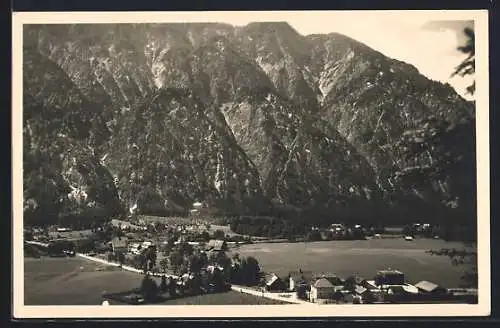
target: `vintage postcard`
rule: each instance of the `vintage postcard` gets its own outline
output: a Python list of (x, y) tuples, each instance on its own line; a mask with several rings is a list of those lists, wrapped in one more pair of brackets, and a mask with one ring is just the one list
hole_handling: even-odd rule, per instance
[(13, 13), (13, 184), (14, 318), (220, 317), (433, 316), (482, 316), (490, 314), (488, 11), (334, 11), (78, 13), (69, 12)]

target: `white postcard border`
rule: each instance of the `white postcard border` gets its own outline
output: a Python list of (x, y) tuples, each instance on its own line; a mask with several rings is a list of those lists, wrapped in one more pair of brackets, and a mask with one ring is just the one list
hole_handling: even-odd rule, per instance
[[(344, 11), (340, 12), (324, 11), (224, 12), (37, 12), (15, 12), (12, 18), (13, 53), (12, 60), (12, 105), (12, 147), (13, 169), (12, 173), (13, 217), (13, 317), (18, 318), (120, 318), (161, 317), (206, 318), (267, 317), (325, 317), (329, 316), (356, 317), (442, 316), (446, 317), (467, 316), (484, 316), (490, 314), (491, 289), (490, 270), (490, 225), (489, 130), (489, 85), (488, 62), (488, 12), (484, 10), (461, 10), (401, 11)], [(314, 22), (314, 15), (341, 15), (353, 15), (353, 21), (361, 22), (364, 15), (378, 15), (383, 20), (385, 15), (399, 15), (405, 19), (431, 18), (437, 20), (475, 20), (476, 52), (476, 115), (477, 147), (478, 261), (479, 286), (478, 291), (478, 304), (415, 305), (411, 304), (383, 305), (250, 305), (232, 305), (214, 306), (210, 305), (134, 306), (24, 306), (23, 228), (22, 125), (22, 24), (108, 23), (210, 22), (227, 21), (227, 17), (251, 16), (253, 21), (286, 21), (290, 15)]]

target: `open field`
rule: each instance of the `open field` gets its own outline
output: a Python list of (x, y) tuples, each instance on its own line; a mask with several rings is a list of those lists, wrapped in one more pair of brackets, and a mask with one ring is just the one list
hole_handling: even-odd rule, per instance
[(286, 276), (291, 271), (296, 271), (300, 268), (304, 271), (312, 271), (316, 273), (334, 273), (344, 278), (353, 274), (358, 274), (368, 279), (373, 277), (377, 270), (390, 268), (400, 270), (405, 273), (408, 282), (413, 283), (423, 280), (429, 280), (448, 288), (459, 287), (461, 278), (466, 266), (453, 266), (448, 257), (431, 255), (426, 253), (427, 250), (445, 248), (463, 248), (462, 244), (430, 239), (416, 239), (412, 242), (408, 242), (401, 239), (373, 239), (371, 240), (343, 241), (329, 241), (309, 243), (267, 243), (244, 245), (232, 250), (243, 256), (254, 256), (259, 262), (263, 271), (275, 273)]
[(175, 299), (168, 300), (161, 304), (170, 305), (246, 305), (268, 305), (285, 304), (289, 304), (291, 303), (281, 302), (278, 301), (251, 295), (234, 291), (228, 291), (230, 292), (191, 296)]
[(43, 257), (39, 259), (24, 258), (24, 289), (25, 305), (97, 305), (102, 303), (101, 293), (106, 292), (119, 292), (138, 287), (142, 279), (140, 275), (78, 258), (55, 258)]
[[(100, 305), (104, 299), (100, 296), (104, 293), (117, 293), (127, 291), (139, 287), (142, 279), (141, 275), (78, 258), (55, 258), (43, 257), (38, 259), (24, 258), (24, 305)], [(169, 305), (195, 304), (199, 305), (246, 304), (256, 305), (261, 304), (280, 304), (280, 302), (232, 291), (225, 293), (193, 296), (169, 300), (162, 304)]]

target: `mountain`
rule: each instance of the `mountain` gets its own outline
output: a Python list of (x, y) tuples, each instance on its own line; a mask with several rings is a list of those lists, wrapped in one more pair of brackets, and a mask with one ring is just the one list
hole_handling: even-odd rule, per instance
[(464, 100), (449, 86), (425, 78), (411, 65), (391, 59), (361, 43), (339, 34), (302, 36), (286, 23), (254, 23), (241, 27), (213, 23), (169, 24), (33, 25), (25, 27), (23, 49), (24, 178), (25, 216), (32, 222), (53, 221), (69, 213), (81, 217), (98, 209), (103, 216), (122, 215), (129, 210), (149, 214), (186, 214), (194, 201), (205, 201), (216, 215), (275, 215), (293, 218), (299, 215), (307, 220), (377, 222), (401, 222), (424, 218), (434, 222), (442, 219), (475, 221), (475, 174), (463, 174), (475, 169), (474, 104)]

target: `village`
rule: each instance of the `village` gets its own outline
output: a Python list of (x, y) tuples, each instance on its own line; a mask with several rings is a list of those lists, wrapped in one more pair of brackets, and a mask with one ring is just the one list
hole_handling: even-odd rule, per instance
[[(232, 233), (225, 227), (211, 224), (199, 216), (181, 217), (163, 217), (140, 215), (131, 220), (112, 220), (105, 225), (83, 230), (75, 230), (65, 227), (53, 227), (49, 229), (33, 229), (25, 231), (25, 245), (35, 247), (47, 249), (50, 256), (77, 256), (115, 266), (144, 275), (142, 284), (130, 292), (102, 296), (106, 299), (113, 299), (125, 303), (140, 304), (152, 302), (160, 296), (177, 297), (207, 293), (218, 293), (233, 290), (294, 304), (356, 304), (454, 302), (473, 302), (477, 300), (477, 291), (457, 288), (448, 289), (429, 281), (423, 281), (413, 284), (408, 283), (403, 272), (389, 268), (379, 268), (372, 277), (366, 279), (355, 274), (344, 278), (328, 272), (314, 272), (300, 269), (307, 263), (297, 263), (297, 269), (285, 275), (262, 271), (257, 258), (251, 257), (241, 257), (237, 250), (242, 244), (267, 241)], [(325, 235), (325, 231), (330, 235), (346, 236), (347, 228), (341, 224), (333, 224), (327, 229), (311, 228), (311, 234)], [(366, 238), (366, 230), (358, 224), (349, 229), (361, 237)], [(371, 238), (381, 238), (380, 234), (373, 234)], [(412, 240), (409, 234), (404, 236), (405, 240)], [(415, 225), (419, 230), (424, 225)]]

